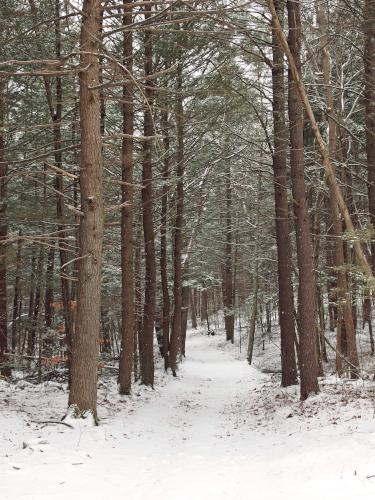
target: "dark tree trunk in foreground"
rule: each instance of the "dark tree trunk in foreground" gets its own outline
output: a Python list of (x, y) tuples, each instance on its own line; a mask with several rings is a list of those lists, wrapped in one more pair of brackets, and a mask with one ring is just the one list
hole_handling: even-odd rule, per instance
[(164, 360), (164, 367), (167, 371), (169, 364), (168, 356), (169, 350), (169, 338), (170, 316), (170, 301), (168, 283), (168, 267), (167, 244), (167, 226), (168, 204), (168, 198), (169, 188), (168, 184), (170, 171), (170, 142), (168, 126), (168, 112), (165, 108), (161, 113), (162, 130), (164, 150), (164, 157), (162, 177), (163, 181), (161, 205), (160, 243), (160, 267), (162, 291), (162, 329), (163, 333), (162, 348), (162, 353)]
[(184, 136), (182, 84), (182, 64), (179, 60), (177, 72), (177, 97), (176, 114), (177, 136), (177, 156), (176, 175), (177, 179), (176, 196), (176, 212), (174, 232), (174, 252), (173, 256), (174, 272), (174, 310), (170, 343), (170, 351), (169, 362), (173, 375), (176, 376), (177, 364), (178, 357), (181, 351), (182, 333), (182, 308), (183, 304), (182, 287), (183, 276), (182, 261), (183, 226), (184, 192), (183, 182), (184, 168)]
[[(365, 0), (363, 13), (364, 23), (365, 48), (364, 55), (365, 85), (364, 95), (365, 99), (366, 127), (366, 145), (368, 178), (368, 198), (370, 218), (372, 225), (375, 231), (375, 0)], [(373, 237), (371, 246), (372, 262), (372, 269), (375, 273), (375, 242)]]
[(5, 138), (3, 133), (5, 117), (5, 100), (4, 96), (5, 90), (5, 81), (0, 78), (0, 375), (6, 376), (10, 376), (10, 369), (4, 365), (6, 360), (6, 354), (8, 350), (7, 329), (7, 265), (6, 261), (7, 255), (7, 245), (4, 243), (7, 238), (8, 230), (6, 208), (6, 180), (7, 167), (5, 155)]
[[(129, 394), (131, 390), (131, 380), (133, 365), (134, 331), (134, 284), (133, 261), (133, 136), (134, 128), (133, 82), (129, 78), (123, 89), (123, 129), (124, 135), (122, 149), (122, 202), (129, 205), (122, 208), (121, 233), (122, 298), (122, 331), (121, 350), (119, 368), (119, 393), (124, 394)], [(131, 75), (133, 71), (133, 63), (132, 59), (133, 47), (133, 39), (132, 30), (124, 31), (123, 48), (124, 65)], [(130, 25), (133, 17), (131, 11), (125, 11), (123, 22), (124, 26)], [(126, 4), (131, 4), (131, 0), (127, 0)]]
[[(276, 230), (278, 265), (279, 322), (280, 326), (281, 343), (282, 387), (297, 384), (297, 371), (294, 345), (295, 331), (292, 277), (292, 256), (289, 232), (287, 177), (287, 148), (288, 142), (285, 118), (285, 96), (284, 56), (278, 45), (275, 33), (273, 31), (273, 66), (272, 71), (273, 93), (273, 114), (274, 148), (273, 161), (275, 204)], [(275, 4), (281, 21), (284, 16), (284, 3), (280, 0)]]
[[(142, 384), (153, 386), (154, 382), (154, 360), (153, 349), (154, 327), (156, 300), (156, 265), (153, 217), (152, 160), (152, 138), (154, 131), (152, 114), (150, 109), (152, 105), (153, 91), (152, 86), (154, 82), (146, 77), (152, 74), (152, 36), (150, 30), (145, 30), (144, 34), (145, 80), (145, 93), (146, 101), (144, 104), (144, 135), (147, 139), (143, 142), (142, 196), (143, 210), (143, 226), (145, 253), (145, 294), (143, 316), (143, 328), (140, 343), (141, 380)], [(145, 7), (145, 20), (149, 19), (151, 15), (151, 8), (149, 5)]]
[[(319, 390), (317, 378), (318, 371), (316, 345), (317, 326), (315, 288), (315, 281), (313, 265), (313, 255), (305, 180), (304, 175), (304, 145), (303, 130), (304, 124), (302, 107), (297, 87), (289, 69), (288, 105), (290, 133), (292, 186), (296, 233), (297, 258), (299, 275), (298, 304), (298, 310), (300, 330), (299, 345), (299, 362), (301, 382), (301, 399), (305, 399), (312, 393), (317, 393)], [(299, 1), (287, 1), (289, 28), (289, 46), (299, 73), (301, 72), (301, 32), (300, 5)]]
[(225, 170), (225, 195), (226, 207), (224, 219), (225, 219), (225, 248), (224, 275), (223, 294), (224, 316), (226, 335), (226, 340), (232, 343), (234, 342), (234, 315), (233, 304), (234, 300), (233, 281), (233, 271), (232, 232), (232, 197), (231, 174), (231, 167), (229, 159), (225, 159), (226, 163)]
[[(368, 183), (368, 199), (370, 219), (373, 227), (375, 231), (375, 0), (365, 0), (363, 13), (365, 46), (364, 56), (365, 88), (366, 138), (366, 144)], [(372, 316), (371, 311), (372, 307), (370, 294), (366, 291), (363, 307), (364, 311), (363, 316), (363, 323), (367, 322), (369, 327), (371, 350), (371, 355), (375, 353), (371, 319), (372, 321)], [(375, 273), (375, 241), (372, 237), (371, 247), (372, 269)]]
[(79, 234), (79, 254), (78, 269), (76, 330), (73, 338), (71, 366), (71, 381), (69, 403), (74, 409), (76, 416), (81, 416), (90, 411), (96, 420), (97, 416), (97, 369), (101, 308), (101, 282), (103, 226), (102, 158), (102, 142), (100, 128), (100, 117), (101, 107), (98, 89), (89, 88), (99, 84), (100, 72), (98, 53), (99, 48), (101, 0), (84, 0), (81, 33), (81, 66), (86, 69), (80, 75), (80, 110), (81, 144), (80, 180), (81, 198), (81, 210), (83, 214), (80, 219)]

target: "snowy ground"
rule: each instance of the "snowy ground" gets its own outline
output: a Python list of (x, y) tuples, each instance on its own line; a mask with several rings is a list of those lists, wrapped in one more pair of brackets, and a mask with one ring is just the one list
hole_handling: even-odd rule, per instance
[[(138, 388), (130, 399), (118, 397), (113, 379), (101, 382), (99, 411), (102, 425), (94, 428), (84, 422), (71, 429), (61, 425), (39, 424), (34, 421), (59, 419), (65, 410), (67, 395), (64, 387), (56, 382), (33, 386), (20, 381), (16, 386), (0, 381), (0, 500), (25, 500), (107, 500), (112, 494), (128, 500), (144, 499), (195, 500), (258, 500), (375, 499), (375, 447), (374, 386), (371, 382), (342, 383), (331, 377), (324, 381), (321, 394), (303, 403), (299, 402), (296, 388), (284, 390), (279, 387), (278, 375), (263, 374), (257, 368), (249, 367), (238, 352), (238, 345), (226, 345), (222, 334), (211, 338), (200, 332), (189, 334), (186, 359), (176, 379), (159, 375), (158, 386), (154, 391)], [(255, 366), (262, 366), (262, 360), (272, 349), (268, 344), (265, 351), (256, 351)]]

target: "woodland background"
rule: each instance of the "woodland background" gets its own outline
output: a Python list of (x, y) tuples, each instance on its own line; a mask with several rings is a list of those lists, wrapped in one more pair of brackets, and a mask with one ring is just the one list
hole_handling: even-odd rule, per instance
[(79, 416), (90, 410), (96, 417), (97, 369), (114, 371), (122, 394), (129, 394), (135, 381), (154, 386), (155, 332), (166, 369), (175, 375), (184, 353), (187, 324), (215, 330), (224, 322), (227, 341), (232, 343), (236, 324), (246, 329), (248, 360), (251, 364), (254, 335), (270, 333), (272, 324), (280, 324), (282, 386), (301, 384), (301, 399), (319, 391), (318, 380), (326, 372), (349, 378), (372, 377), (373, 367), (367, 358), (375, 353), (372, 330), (375, 206), (375, 0), (248, 1), (242, 0), (130, 1), (4, 0), (0, 7), (0, 361), (3, 378), (24, 376), (35, 382), (64, 377), (70, 382), (69, 404)]

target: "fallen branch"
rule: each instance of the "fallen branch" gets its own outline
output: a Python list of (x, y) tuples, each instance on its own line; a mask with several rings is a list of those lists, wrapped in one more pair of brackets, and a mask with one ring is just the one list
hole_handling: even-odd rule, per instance
[(39, 424), (58, 424), (63, 425), (69, 428), (74, 429), (74, 426), (63, 421), (47, 420), (49, 421), (32, 421), (32, 423)]

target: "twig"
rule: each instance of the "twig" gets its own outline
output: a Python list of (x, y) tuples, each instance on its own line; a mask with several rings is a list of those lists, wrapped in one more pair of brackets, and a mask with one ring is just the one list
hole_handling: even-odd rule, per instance
[(74, 429), (74, 426), (63, 421), (47, 420), (49, 421), (32, 421), (32, 423), (41, 424), (58, 424), (63, 425), (69, 428)]

